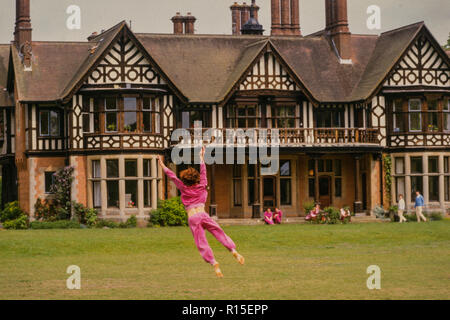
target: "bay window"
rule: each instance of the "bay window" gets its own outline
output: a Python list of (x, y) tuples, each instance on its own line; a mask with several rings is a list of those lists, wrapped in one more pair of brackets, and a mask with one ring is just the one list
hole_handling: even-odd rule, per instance
[(227, 116), (228, 124), (228, 128), (256, 128), (260, 126), (261, 113), (258, 105), (238, 105), (234, 106), (229, 106)]
[(160, 100), (157, 98), (144, 97), (143, 100), (142, 115), (143, 113), (143, 131), (150, 133), (162, 133), (160, 128), (161, 124), (160, 115)]
[(83, 97), (82, 116), (82, 127), (84, 133), (128, 133), (141, 132), (155, 134), (161, 134), (161, 99), (157, 97), (145, 96), (137, 96), (124, 95), (126, 96), (108, 97), (104, 98), (98, 97), (92, 98), (88, 96)]
[(410, 100), (409, 101), (409, 131), (413, 132), (417, 132), (422, 130), (422, 112), (421, 114), (422, 107), (422, 103), (420, 99), (412, 99)]
[(137, 98), (135, 97), (125, 97), (123, 101), (124, 103), (124, 130), (127, 132), (135, 132), (137, 129)]
[(438, 100), (434, 99), (432, 100), (428, 100), (427, 120), (428, 124), (427, 127), (428, 131), (432, 131), (431, 132), (440, 130), (439, 129), (439, 115)]
[(61, 135), (60, 130), (60, 126), (61, 120), (59, 111), (47, 109), (41, 109), (39, 112), (39, 117), (40, 129), (39, 133), (41, 136), (59, 137)]
[(450, 100), (449, 98), (436, 95), (425, 95), (425, 96), (413, 98), (394, 98), (391, 100), (392, 110), (392, 129), (393, 133), (416, 132), (450, 132)]
[(329, 108), (321, 107), (315, 111), (316, 128), (341, 128), (345, 127), (345, 114), (344, 109), (340, 108)]
[(444, 99), (443, 112), (443, 130), (446, 132), (450, 132), (450, 99), (446, 99), (445, 101)]
[[(89, 180), (91, 184), (91, 193), (92, 205), (94, 208), (111, 209), (123, 209), (128, 210), (141, 208), (156, 208), (158, 196), (162, 178), (158, 170), (153, 170), (152, 165), (157, 168), (157, 160), (154, 156), (143, 159), (139, 157), (130, 156), (124, 159), (120, 157), (113, 159), (109, 157), (105, 159), (94, 159), (90, 160)], [(102, 208), (102, 203), (106, 203), (106, 207)], [(101, 166), (105, 166), (104, 171), (101, 170)], [(106, 190), (102, 189), (106, 186)], [(106, 172), (106, 175), (101, 173)]]
[(289, 105), (285, 106), (281, 105), (272, 106), (271, 110), (270, 121), (271, 119), (272, 128), (294, 128), (299, 126), (297, 119), (299, 119), (296, 113), (296, 105)]
[(117, 132), (118, 130), (118, 107), (117, 102), (118, 102), (116, 98), (106, 98), (105, 101), (105, 131), (108, 132)]

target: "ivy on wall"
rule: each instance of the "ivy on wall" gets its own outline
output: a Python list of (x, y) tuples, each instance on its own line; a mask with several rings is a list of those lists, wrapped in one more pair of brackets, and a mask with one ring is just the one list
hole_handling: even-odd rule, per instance
[(383, 158), (383, 162), (385, 185), (385, 192), (387, 199), (389, 202), (389, 204), (391, 204), (391, 200), (392, 180), (392, 159), (390, 155), (384, 155)]

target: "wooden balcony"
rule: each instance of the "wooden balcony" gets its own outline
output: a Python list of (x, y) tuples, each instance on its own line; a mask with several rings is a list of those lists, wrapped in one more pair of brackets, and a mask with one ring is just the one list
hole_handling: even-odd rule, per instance
[[(247, 145), (259, 144), (278, 145), (281, 147), (317, 147), (324, 146), (328, 147), (341, 146), (364, 146), (362, 145), (376, 146), (380, 146), (379, 129), (349, 128), (316, 128), (312, 129), (298, 128), (266, 129), (211, 129), (203, 128), (201, 129), (188, 129), (190, 137), (180, 138), (179, 142), (172, 142), (172, 145), (180, 144), (185, 145), (197, 144), (201, 142), (206, 143), (211, 143), (219, 145)], [(202, 136), (199, 131), (194, 130), (201, 130)], [(279, 130), (277, 135), (275, 130)]]
[(129, 133), (105, 133), (101, 134), (97, 133), (89, 134), (85, 134), (83, 139), (84, 149), (112, 150), (131, 149), (160, 149), (164, 148), (164, 138), (162, 134), (138, 133), (131, 132)]

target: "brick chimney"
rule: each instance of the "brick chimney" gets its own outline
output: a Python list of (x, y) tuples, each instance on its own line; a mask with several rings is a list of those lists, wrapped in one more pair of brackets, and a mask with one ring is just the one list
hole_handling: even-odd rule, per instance
[(351, 34), (349, 29), (347, 7), (347, 0), (325, 0), (326, 12), (326, 32), (329, 37), (336, 48), (337, 53), (341, 59), (341, 63), (351, 63), (352, 50), (351, 45)]
[(195, 32), (195, 23), (197, 19), (193, 16), (192, 16), (190, 12), (188, 12), (186, 17), (184, 17), (185, 25), (185, 34), (194, 34)]
[(230, 8), (232, 15), (232, 34), (235, 35), (240, 35), (241, 33), (241, 10), (240, 5), (236, 2), (234, 2), (234, 3)]
[(241, 29), (250, 18), (250, 9), (251, 7), (244, 2), (243, 3), (241, 6)]
[(15, 44), (19, 51), (22, 56), (23, 63), (26, 69), (31, 69), (32, 47), (32, 32), (30, 12), (30, 0), (16, 0), (16, 18), (14, 36), (14, 40)]
[(299, 0), (291, 0), (290, 11), (291, 9), (291, 33), (294, 35), (301, 35), (300, 26), (300, 19), (299, 15), (300, 13)]
[(182, 16), (178, 11), (175, 16), (170, 19), (172, 20), (174, 27), (174, 34), (194, 34), (195, 32), (195, 23), (197, 19), (189, 12), (188, 12), (186, 16)]
[(271, 22), (272, 20), (271, 33), (273, 35), (279, 35), (283, 34), (281, 27), (281, 17), (280, 4), (280, 0), (271, 0)]
[(300, 29), (299, 6), (299, 0), (271, 0), (272, 22), (272, 35), (301, 35)]
[(184, 17), (181, 16), (180, 12), (177, 12), (175, 16), (171, 19), (173, 23), (174, 27), (174, 34), (183, 34), (184, 32)]

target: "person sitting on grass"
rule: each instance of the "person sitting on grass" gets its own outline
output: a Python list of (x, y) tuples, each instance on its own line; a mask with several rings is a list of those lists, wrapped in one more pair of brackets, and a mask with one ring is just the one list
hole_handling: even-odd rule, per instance
[(265, 212), (264, 215), (264, 220), (266, 224), (270, 225), (274, 225), (273, 217), (273, 213), (269, 207)]
[(273, 215), (273, 222), (276, 224), (281, 224), (282, 218), (282, 214), (283, 214), (281, 210), (277, 208), (275, 208), (275, 211)]
[(320, 204), (318, 203), (316, 203), (315, 206), (309, 213), (306, 217), (305, 220), (308, 221), (315, 221), (320, 212)]
[(172, 180), (181, 193), (181, 200), (185, 207), (188, 217), (188, 223), (194, 238), (194, 240), (201, 255), (205, 261), (213, 266), (217, 277), (222, 278), (223, 275), (219, 267), (219, 263), (215, 260), (213, 252), (206, 239), (205, 229), (209, 231), (220, 243), (229, 250), (237, 261), (243, 266), (245, 258), (236, 251), (236, 246), (232, 239), (224, 232), (217, 222), (213, 220), (205, 210), (205, 204), (208, 195), (207, 184), (208, 186), (206, 165), (204, 159), (205, 147), (202, 147), (200, 154), (200, 173), (195, 169), (191, 167), (181, 172), (179, 180), (176, 174), (166, 167), (161, 156), (158, 157), (159, 166), (163, 169), (164, 173)]
[(340, 211), (340, 220), (343, 221), (348, 218), (350, 222), (351, 220), (351, 213), (349, 209), (347, 208), (341, 208)]

